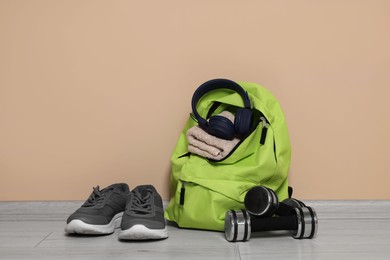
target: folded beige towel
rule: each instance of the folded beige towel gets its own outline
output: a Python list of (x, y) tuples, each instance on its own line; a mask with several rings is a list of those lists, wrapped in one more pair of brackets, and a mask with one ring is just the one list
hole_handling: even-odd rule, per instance
[[(235, 138), (232, 140), (225, 140), (211, 135), (206, 132), (198, 126), (194, 126), (188, 130), (186, 134), (188, 141), (188, 151), (195, 154), (211, 159), (216, 160), (220, 160), (226, 157), (238, 143), (241, 139)], [(224, 111), (218, 115), (223, 116), (234, 122), (234, 115), (228, 111)]]

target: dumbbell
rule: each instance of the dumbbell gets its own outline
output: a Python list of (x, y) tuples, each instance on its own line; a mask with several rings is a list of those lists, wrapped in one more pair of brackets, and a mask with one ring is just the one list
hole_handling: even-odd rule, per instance
[(267, 217), (271, 216), (275, 214), (283, 216), (287, 216), (292, 214), (294, 208), (299, 207), (304, 207), (305, 205), (304, 203), (298, 200), (294, 199), (287, 199), (280, 203), (276, 194), (273, 190), (263, 186), (255, 186), (248, 191), (245, 196), (244, 200), (244, 204), (247, 211), (252, 215), (260, 217)]
[(293, 214), (289, 216), (265, 217), (260, 218), (252, 216), (245, 210), (230, 210), (226, 212), (225, 219), (225, 235), (227, 240), (231, 242), (250, 240), (251, 232), (285, 230), (290, 230), (292, 237), (298, 239), (313, 238), (316, 234), (318, 227), (318, 219), (315, 210), (310, 207), (299, 207), (293, 209)]

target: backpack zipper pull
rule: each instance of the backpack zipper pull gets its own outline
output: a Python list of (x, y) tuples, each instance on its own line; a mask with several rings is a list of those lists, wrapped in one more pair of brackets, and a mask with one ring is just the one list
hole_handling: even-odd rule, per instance
[(182, 184), (180, 192), (180, 205), (183, 206), (184, 204), (185, 190), (185, 186), (186, 182), (185, 181), (181, 181)]
[(267, 136), (268, 125), (266, 120), (265, 117), (260, 117), (260, 119), (262, 122), (262, 131), (260, 140), (260, 144), (263, 145), (265, 144), (266, 134)]

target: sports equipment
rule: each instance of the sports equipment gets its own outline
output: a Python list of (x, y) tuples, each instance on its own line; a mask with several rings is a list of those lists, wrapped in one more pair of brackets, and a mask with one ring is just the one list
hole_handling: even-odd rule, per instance
[(280, 203), (276, 194), (272, 189), (262, 186), (256, 186), (250, 189), (249, 189), (245, 196), (244, 201), (245, 209), (252, 215), (259, 217), (266, 217), (271, 216), (275, 214), (281, 216), (287, 216), (292, 214), (294, 208), (307, 206), (302, 202), (293, 198), (289, 198)]
[(280, 216), (286, 216), (291, 215), (294, 211), (295, 208), (301, 208), (306, 207), (305, 203), (297, 199), (293, 198), (289, 198), (284, 200), (280, 203), (280, 207), (276, 214)]
[(265, 216), (270, 216), (274, 215), (279, 208), (279, 201), (275, 192), (267, 187), (261, 186), (255, 186), (248, 191), (245, 196), (244, 200), (244, 204), (246, 209), (249, 213), (253, 215), (267, 217)]
[(315, 236), (318, 228), (318, 221), (316, 213), (311, 207), (303, 207), (301, 208), (294, 208), (294, 214), (290, 216), (270, 217), (259, 218), (250, 216), (247, 211), (243, 210), (236, 211), (234, 210), (230, 210), (226, 212), (225, 221), (225, 235), (227, 240), (231, 242), (250, 240), (251, 232), (264, 231), (290, 230), (292, 237), (297, 239), (312, 238)]

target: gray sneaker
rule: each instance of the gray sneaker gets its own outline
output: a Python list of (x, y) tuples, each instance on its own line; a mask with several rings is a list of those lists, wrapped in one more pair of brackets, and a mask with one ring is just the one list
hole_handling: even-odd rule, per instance
[(135, 187), (129, 195), (129, 199), (124, 213), (122, 219), (121, 226), (121, 230), (119, 231), (118, 238), (122, 240), (138, 240), (161, 239), (168, 238), (168, 231), (165, 223), (163, 205), (161, 197), (152, 185), (142, 185)]
[(65, 232), (71, 234), (110, 234), (114, 232), (114, 230), (120, 226), (122, 215), (125, 208), (127, 199), (129, 192), (129, 188), (127, 184), (123, 183), (117, 183), (119, 184), (114, 184), (102, 190), (99, 189), (99, 186), (93, 188), (93, 191), (89, 197), (82, 206), (69, 216), (65, 229)]

